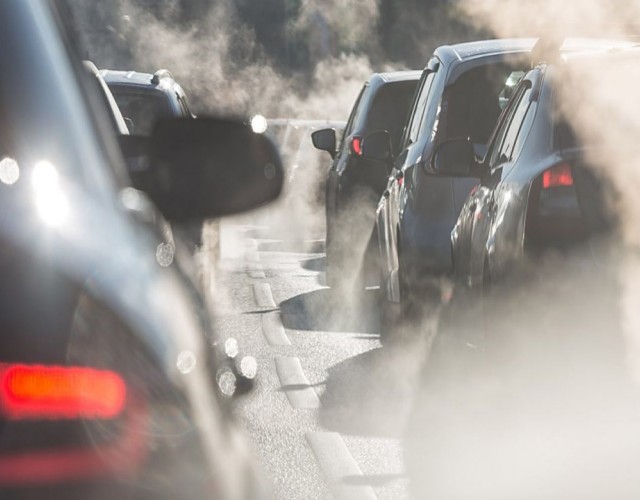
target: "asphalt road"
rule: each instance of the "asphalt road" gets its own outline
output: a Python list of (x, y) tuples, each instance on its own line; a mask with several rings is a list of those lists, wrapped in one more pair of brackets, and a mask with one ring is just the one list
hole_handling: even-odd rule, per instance
[(237, 416), (248, 432), (257, 458), (278, 499), (400, 499), (408, 497), (408, 479), (405, 470), (401, 445), (419, 350), (411, 345), (412, 357), (379, 343), (379, 290), (367, 290), (359, 296), (339, 297), (324, 285), (324, 251), (323, 230), (283, 231), (283, 218), (274, 223), (249, 217), (221, 224), (221, 258), (215, 271), (210, 262), (204, 262), (203, 271), (216, 312), (218, 333), (224, 338), (236, 337), (244, 353), (255, 356), (260, 366), (256, 389), (236, 403)]

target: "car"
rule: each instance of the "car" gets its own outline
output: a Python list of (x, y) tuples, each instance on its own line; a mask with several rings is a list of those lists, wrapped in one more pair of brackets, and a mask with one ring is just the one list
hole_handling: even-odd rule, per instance
[(329, 153), (333, 160), (327, 176), (325, 204), (326, 216), (326, 250), (327, 262), (326, 269), (327, 285), (336, 288), (362, 288), (366, 283), (368, 266), (376, 240), (373, 236), (373, 215), (377, 201), (382, 193), (389, 173), (387, 164), (377, 161), (370, 161), (362, 156), (362, 138), (372, 132), (385, 131), (389, 133), (393, 151), (397, 152), (412, 98), (420, 75), (420, 71), (397, 71), (373, 74), (365, 83), (353, 106), (342, 140), (338, 144), (334, 130), (330, 128), (314, 132), (312, 136), (315, 147)]
[[(578, 142), (569, 122), (558, 118), (559, 97), (554, 89), (554, 80), (571, 71), (571, 66), (589, 58), (597, 62), (636, 55), (633, 51), (625, 50), (625, 41), (602, 41), (580, 52), (564, 54), (565, 64), (540, 64), (526, 75), (514, 91), (512, 100), (493, 135), (487, 154), (481, 162), (474, 159), (466, 141), (459, 139), (440, 145), (433, 157), (433, 170), (439, 174), (458, 176), (472, 175), (480, 181), (465, 202), (451, 235), (455, 283), (463, 288), (472, 289), (480, 293), (511, 276), (524, 261), (552, 248), (567, 248), (581, 243), (609, 225), (601, 193), (602, 185), (584, 165), (585, 146)], [(462, 153), (455, 167), (446, 155)]]
[(183, 89), (176, 81), (168, 70), (164, 69), (159, 70), (152, 74), (133, 71), (125, 71), (106, 69), (101, 69), (100, 75), (109, 87), (124, 117), (130, 120), (132, 124), (131, 132), (137, 135), (150, 135), (157, 120), (163, 117), (195, 117), (190, 110), (187, 97)]
[[(280, 193), (284, 174), (277, 150), (267, 138), (253, 132), (247, 123), (219, 118), (170, 119), (159, 122), (151, 136), (122, 135), (118, 144), (103, 95), (81, 62), (64, 2), (8, 0), (0, 3), (0, 126), (3, 131), (0, 148), (0, 308), (0, 498), (259, 498), (265, 494), (246, 442), (231, 415), (228, 399), (242, 387), (232, 369), (220, 363), (211, 346), (203, 297), (198, 297), (174, 264), (174, 251), (159, 238), (152, 223), (146, 222), (147, 199), (172, 223), (239, 212), (270, 201)], [(137, 171), (127, 172), (122, 151), (139, 159)], [(237, 357), (240, 372), (250, 375), (256, 366)]]
[(478, 154), (482, 154), (501, 111), (501, 106), (510, 87), (529, 64), (528, 55), (535, 42), (531, 39), (507, 39), (464, 43), (437, 48), (422, 74), (406, 128), (396, 153), (392, 154), (385, 145), (389, 139), (383, 134), (374, 134), (363, 139), (364, 156), (392, 162), (392, 170), (376, 211), (375, 222), (379, 245), (379, 262), (384, 300), (385, 324), (384, 332), (391, 334), (395, 321), (409, 310), (412, 295), (421, 305), (426, 297), (440, 294), (439, 279), (451, 273), (450, 232), (467, 195), (476, 183), (476, 179), (429, 176), (425, 168), (436, 144), (457, 137), (470, 137)]
[[(129, 71), (102, 69), (100, 75), (106, 83), (123, 115), (128, 122), (132, 133), (141, 136), (149, 136), (158, 120), (167, 117), (195, 118), (195, 115), (191, 112), (186, 94), (183, 89), (176, 81), (170, 71), (163, 69), (157, 71), (153, 74)], [(172, 227), (177, 237), (185, 242), (193, 253), (202, 245), (203, 221), (194, 221), (190, 223)]]
[(638, 102), (631, 95), (640, 76), (640, 50), (625, 41), (594, 40), (590, 47), (571, 54), (543, 39), (532, 69), (521, 79), (492, 136), (485, 159), (478, 160), (468, 139), (455, 139), (437, 146), (431, 161), (431, 170), (445, 176), (473, 175), (481, 181), (466, 201), (452, 234), (456, 283), (452, 299), (440, 314), (438, 330), (423, 365), (405, 442), (406, 463), (412, 477), (421, 478), (412, 484), (415, 498), (559, 498), (599, 498), (613, 492), (616, 498), (636, 498), (640, 492), (634, 468), (640, 448), (636, 350), (637, 320), (637, 211), (624, 205), (635, 200), (634, 174), (638, 148), (635, 131)]

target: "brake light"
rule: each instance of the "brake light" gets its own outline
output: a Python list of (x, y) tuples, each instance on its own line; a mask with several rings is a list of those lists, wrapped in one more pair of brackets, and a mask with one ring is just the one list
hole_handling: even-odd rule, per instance
[(543, 189), (547, 189), (557, 187), (566, 187), (573, 186), (573, 179), (571, 167), (568, 163), (561, 163), (549, 169), (543, 173), (542, 184)]
[(362, 156), (362, 138), (358, 137), (354, 137), (351, 142), (351, 148), (354, 154), (359, 155), (357, 156)]
[(79, 367), (67, 367), (17, 364), (15, 365), (0, 365), (0, 414), (12, 420), (35, 419), (75, 419), (80, 418), (103, 419), (113, 418), (119, 415), (123, 409), (126, 397), (126, 386), (124, 380), (115, 372)]

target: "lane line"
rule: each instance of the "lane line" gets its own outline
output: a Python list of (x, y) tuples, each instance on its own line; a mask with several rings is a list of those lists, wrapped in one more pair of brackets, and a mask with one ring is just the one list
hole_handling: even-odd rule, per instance
[(254, 298), (256, 303), (258, 307), (263, 308), (268, 308), (273, 309), (277, 307), (274, 299), (270, 285), (267, 283), (254, 283), (253, 286)]
[(247, 274), (248, 274), (250, 278), (257, 279), (265, 279), (266, 275), (261, 265), (257, 263), (252, 263), (247, 265)]
[(290, 346), (291, 344), (290, 340), (287, 335), (279, 313), (267, 314), (262, 315), (262, 327), (263, 333), (268, 342), (272, 346)]
[(316, 409), (320, 407), (320, 401), (315, 390), (310, 385), (310, 383), (303, 371), (300, 361), (297, 357), (275, 357), (276, 371), (282, 387), (292, 407), (298, 409)]
[(334, 432), (310, 432), (305, 435), (307, 440), (330, 489), (337, 500), (376, 500), (376, 496), (371, 486), (359, 484), (354, 484), (354, 479), (363, 478), (363, 474), (340, 435)]

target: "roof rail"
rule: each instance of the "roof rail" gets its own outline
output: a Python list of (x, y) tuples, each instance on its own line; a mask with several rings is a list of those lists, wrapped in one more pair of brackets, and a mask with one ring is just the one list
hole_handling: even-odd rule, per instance
[(540, 37), (534, 46), (531, 52), (531, 67), (533, 68), (542, 63), (550, 63), (558, 60), (560, 56), (560, 50), (564, 44), (565, 38), (564, 36), (556, 35), (552, 35), (548, 37)]
[(155, 85), (159, 84), (161, 79), (164, 78), (172, 78), (173, 80), (173, 77), (169, 70), (165, 69), (161, 69), (157, 71), (156, 71), (153, 76), (151, 80), (151, 83)]

